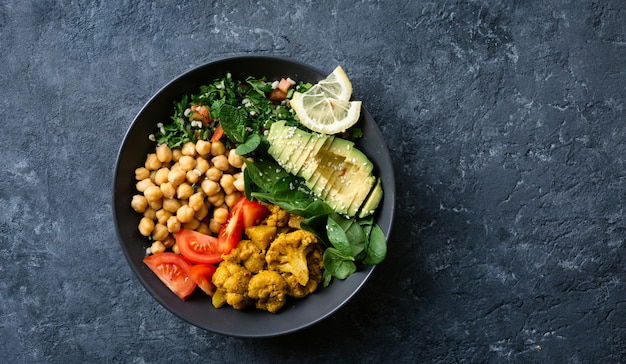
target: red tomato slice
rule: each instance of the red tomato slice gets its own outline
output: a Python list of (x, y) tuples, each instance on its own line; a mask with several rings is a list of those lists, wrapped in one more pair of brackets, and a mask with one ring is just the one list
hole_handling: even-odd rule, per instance
[(168, 288), (183, 300), (186, 300), (196, 288), (196, 283), (190, 277), (190, 273), (191, 264), (178, 254), (168, 252), (164, 252), (145, 257), (143, 261)]
[(243, 221), (244, 229), (258, 224), (269, 214), (269, 209), (264, 205), (256, 201), (248, 201), (244, 196), (245, 201), (242, 208), (243, 212)]
[(247, 199), (243, 197), (236, 202), (230, 210), (228, 218), (225, 224), (222, 225), (218, 237), (218, 243), (222, 251), (227, 254), (235, 247), (236, 247), (240, 240), (244, 230), (243, 223), (243, 212), (242, 207)]
[(222, 129), (221, 124), (219, 124), (210, 139), (211, 142), (215, 142), (221, 139), (224, 134), (223, 127)]
[(182, 255), (192, 263), (205, 264), (212, 264), (220, 262), (222, 260), (221, 256), (224, 252), (219, 243), (217, 238), (191, 230), (182, 228), (176, 235), (176, 243)]
[(217, 268), (217, 266), (210, 264), (197, 264), (190, 267), (190, 276), (192, 280), (196, 283), (198, 287), (208, 295), (212, 297), (216, 290), (215, 286), (212, 282), (212, 277)]

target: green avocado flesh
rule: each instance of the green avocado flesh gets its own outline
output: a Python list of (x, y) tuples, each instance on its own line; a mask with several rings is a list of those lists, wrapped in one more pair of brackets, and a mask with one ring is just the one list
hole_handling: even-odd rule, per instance
[(268, 152), (285, 170), (304, 179), (307, 185), (315, 195), (323, 200), (339, 213), (349, 216), (358, 215), (364, 217), (372, 214), (382, 199), (382, 188), (380, 180), (373, 175), (373, 164), (363, 153), (356, 148), (353, 142), (333, 136), (307, 132), (292, 126), (287, 126), (284, 121), (279, 121), (272, 124), (268, 134), (268, 141), (270, 145)]

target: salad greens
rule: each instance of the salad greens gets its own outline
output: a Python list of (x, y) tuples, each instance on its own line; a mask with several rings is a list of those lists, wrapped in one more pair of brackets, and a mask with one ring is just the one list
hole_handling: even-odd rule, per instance
[[(304, 180), (287, 172), (267, 153), (268, 143), (265, 132), (274, 121), (285, 120), (286, 124), (305, 129), (297, 120), (293, 111), (286, 103), (270, 100), (269, 96), (273, 85), (264, 78), (258, 79), (249, 77), (243, 81), (234, 80), (229, 72), (225, 77), (200, 87), (200, 93), (190, 97), (186, 96), (174, 104), (174, 113), (169, 124), (160, 126), (155, 138), (158, 144), (167, 143), (170, 148), (179, 148), (186, 142), (195, 142), (199, 139), (210, 140), (219, 125), (222, 129), (227, 143), (241, 156), (254, 156), (254, 162), (245, 159), (244, 175), (245, 195), (249, 200), (255, 199), (277, 205), (289, 212), (302, 216), (301, 228), (315, 234), (325, 246), (323, 257), (324, 267), (323, 286), (327, 286), (333, 277), (343, 280), (357, 270), (357, 264), (376, 265), (385, 260), (387, 248), (384, 234), (371, 215), (364, 218), (347, 218), (333, 211), (331, 207), (316, 196), (305, 184)], [(219, 122), (193, 123), (188, 118), (189, 108), (195, 105), (206, 106), (210, 111), (210, 120)], [(344, 135), (352, 140), (361, 137), (363, 132), (357, 128), (353, 128)], [(310, 88), (312, 84), (300, 82), (297, 87), (302, 92)], [(294, 91), (292, 87), (287, 95), (288, 100)]]

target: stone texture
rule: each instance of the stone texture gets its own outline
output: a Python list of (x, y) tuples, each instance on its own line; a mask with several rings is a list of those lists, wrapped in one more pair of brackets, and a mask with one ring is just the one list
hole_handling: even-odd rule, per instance
[[(277, 362), (485, 362), (618, 363), (626, 358), (626, 228), (624, 208), (626, 201), (626, 86), (626, 2), (528, 1), (409, 2), (343, 1), (338, 3), (217, 1), (156, 2), (46, 1), (7, 0), (0, 2), (0, 99), (3, 157), (0, 173), (0, 357), (11, 362)], [(158, 305), (131, 274), (118, 245), (111, 212), (111, 186), (116, 154), (125, 131), (144, 102), (170, 79), (197, 65), (226, 56), (252, 53), (286, 56), (329, 71), (340, 63), (353, 80), (354, 92), (378, 122), (392, 153), (397, 182), (397, 217), (387, 260), (352, 302), (330, 318), (297, 334), (264, 340), (248, 340), (219, 336), (188, 325)]]

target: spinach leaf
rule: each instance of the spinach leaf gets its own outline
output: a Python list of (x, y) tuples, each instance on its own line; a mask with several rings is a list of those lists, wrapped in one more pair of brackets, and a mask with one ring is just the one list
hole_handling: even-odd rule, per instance
[(340, 279), (345, 279), (356, 271), (356, 265), (352, 256), (343, 254), (338, 250), (332, 247), (328, 247), (324, 252), (323, 257), (324, 268), (329, 271), (331, 275)]
[(378, 224), (373, 224), (371, 232), (369, 238), (369, 242), (367, 248), (367, 254), (363, 262), (364, 264), (371, 265), (376, 265), (382, 262), (386, 258), (387, 248), (386, 239), (382, 230)]
[(344, 255), (352, 257), (351, 241), (348, 238), (344, 230), (334, 218), (333, 214), (330, 214), (327, 219), (326, 229), (328, 238), (333, 247), (340, 251)]

